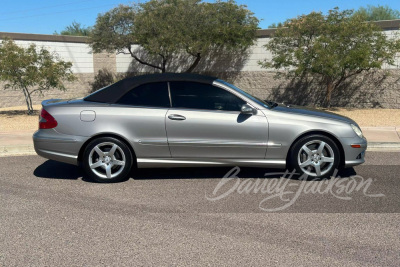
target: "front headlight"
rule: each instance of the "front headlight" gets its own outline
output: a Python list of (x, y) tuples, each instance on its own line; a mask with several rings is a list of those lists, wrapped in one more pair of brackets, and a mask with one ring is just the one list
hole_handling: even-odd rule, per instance
[(350, 124), (355, 133), (361, 138), (363, 138), (363, 134), (360, 128), (355, 125), (351, 124)]

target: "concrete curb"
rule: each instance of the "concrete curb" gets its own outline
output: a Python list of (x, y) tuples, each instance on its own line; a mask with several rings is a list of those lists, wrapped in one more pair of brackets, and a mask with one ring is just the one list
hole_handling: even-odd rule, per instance
[(12, 146), (0, 146), (0, 157), (8, 156), (27, 155), (36, 155), (36, 153), (33, 145), (16, 145)]
[[(29, 155), (36, 155), (36, 153), (33, 145), (16, 145), (12, 146), (0, 146), (0, 157), (8, 156)], [(400, 151), (400, 142), (369, 142), (367, 151)]]
[(368, 145), (367, 151), (400, 151), (400, 143), (398, 142), (369, 142)]
[(400, 131), (400, 126), (395, 126), (379, 127), (370, 127), (366, 126), (368, 127), (361, 127), (361, 130), (366, 130), (366, 131), (370, 130), (377, 131)]

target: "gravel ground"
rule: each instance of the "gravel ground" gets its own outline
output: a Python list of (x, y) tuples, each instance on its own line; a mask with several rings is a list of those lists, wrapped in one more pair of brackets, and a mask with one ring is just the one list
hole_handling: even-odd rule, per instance
[[(400, 126), (400, 109), (354, 109), (334, 108), (328, 110), (328, 111), (349, 117), (356, 121), (361, 127), (387, 127)], [(0, 131), (27, 131), (36, 130), (38, 127), (38, 116), (41, 105), (34, 105), (35, 114), (30, 116), (26, 115), (26, 107), (24, 106), (0, 108)]]

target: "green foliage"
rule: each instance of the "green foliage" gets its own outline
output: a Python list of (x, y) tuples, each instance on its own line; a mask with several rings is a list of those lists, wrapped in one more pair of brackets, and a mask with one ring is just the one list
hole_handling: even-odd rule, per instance
[(383, 6), (377, 5), (379, 6), (373, 6), (369, 5), (365, 8), (364, 6), (360, 8), (353, 14), (357, 16), (362, 16), (366, 21), (370, 21), (389, 20), (400, 19), (400, 11), (396, 10), (393, 9), (386, 5), (387, 6)]
[(90, 93), (92, 93), (96, 91), (112, 84), (125, 77), (121, 77), (115, 74), (109, 70), (105, 68), (102, 69), (98, 70), (98, 73), (94, 76), (94, 81), (90, 83), (91, 88)]
[(125, 49), (130, 48), (135, 42), (133, 25), (137, 6), (132, 6), (120, 5), (103, 14), (99, 14), (96, 20), (96, 23), (92, 30), (91, 34), (89, 36), (90, 40), (90, 44), (94, 52), (101, 52), (104, 50), (111, 53), (123, 53)]
[[(353, 15), (356, 16), (363, 16), (366, 21), (370, 21), (391, 20), (400, 19), (400, 11), (398, 10), (393, 9), (386, 5), (384, 6), (379, 5), (377, 6), (368, 5), (367, 7), (361, 7), (356, 11), (355, 11)], [(281, 22), (277, 23), (272, 23), (272, 24), (267, 27), (269, 28), (277, 28), (281, 27), (285, 24)]]
[(325, 106), (330, 106), (331, 93), (348, 79), (363, 72), (375, 69), (380, 69), (384, 63), (393, 65), (396, 52), (400, 51), (400, 41), (388, 38), (374, 23), (365, 23), (363, 16), (353, 16), (351, 10), (345, 10), (341, 12), (336, 8), (325, 15), (315, 12), (285, 21), (284, 28), (278, 28), (270, 42), (264, 47), (272, 52), (272, 61), (258, 62), (262, 67), (283, 70), (290, 76), (303, 77), (311, 75), (319, 79), (326, 87), (326, 99)]
[[(60, 35), (64, 35), (79, 36), (89, 36), (90, 33), (92, 29), (91, 27), (87, 27), (80, 25), (82, 24), (75, 21), (73, 21), (71, 25), (67, 26), (65, 29), (60, 32)], [(54, 32), (54, 35), (59, 35), (57, 32)]]
[[(95, 53), (104, 50), (111, 52), (116, 51), (118, 53), (128, 53), (140, 63), (166, 73), (168, 64), (177, 58), (186, 57), (191, 64), (186, 71), (191, 73), (198, 64), (202, 57), (217, 50), (234, 51), (247, 48), (254, 43), (258, 20), (245, 6), (238, 6), (235, 1), (217, 1), (213, 3), (207, 3), (200, 0), (151, 0), (145, 3), (129, 6), (121, 5), (104, 14), (98, 16), (96, 23), (90, 36), (90, 43)], [(150, 57), (145, 59), (131, 46), (135, 44), (140, 45)]]
[(31, 114), (33, 110), (32, 106), (31, 95), (36, 92), (40, 93), (51, 88), (55, 88), (61, 90), (66, 90), (63, 82), (64, 80), (71, 81), (76, 80), (71, 70), (72, 63), (60, 60), (57, 55), (43, 48), (38, 48), (33, 44), (26, 48), (20, 47), (11, 40), (3, 40), (0, 46), (0, 80), (6, 82), (5, 88), (10, 88), (23, 91), (28, 109), (28, 114)]
[(273, 23), (267, 27), (270, 29), (279, 28), (279, 27), (283, 27), (284, 23), (280, 22), (278, 23)]

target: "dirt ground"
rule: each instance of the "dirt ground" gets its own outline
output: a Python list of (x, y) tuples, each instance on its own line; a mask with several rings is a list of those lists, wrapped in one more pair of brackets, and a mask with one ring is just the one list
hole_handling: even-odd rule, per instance
[(42, 105), (34, 105), (33, 107), (35, 111), (33, 115), (27, 115), (27, 110), (26, 106), (11, 107), (5, 108), (0, 108), (0, 132), (15, 131), (33, 131), (38, 129), (38, 116)]
[[(400, 126), (400, 109), (353, 109), (336, 108), (330, 109), (328, 111), (349, 117), (356, 121), (361, 127), (387, 127)], [(29, 116), (26, 113), (26, 107), (24, 106), (4, 108), (0, 108), (0, 132), (11, 131), (32, 131), (38, 129), (38, 115), (40, 111), (41, 105), (34, 105), (35, 113)]]
[(396, 127), (400, 126), (400, 109), (353, 109), (336, 108), (328, 110), (328, 111), (342, 115), (350, 118), (357, 122), (361, 127), (391, 127), (395, 126)]

